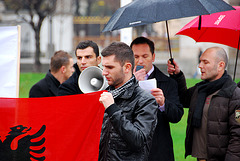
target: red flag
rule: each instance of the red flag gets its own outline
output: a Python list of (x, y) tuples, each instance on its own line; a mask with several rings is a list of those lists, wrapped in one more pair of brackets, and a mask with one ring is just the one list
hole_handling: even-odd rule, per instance
[(63, 161), (91, 161), (98, 160), (98, 152), (101, 129), (102, 121), (104, 113), (104, 106), (99, 102), (99, 98), (102, 91), (92, 93), (68, 96), (37, 98), (0, 98), (0, 155), (1, 161), (21, 161), (30, 160)]

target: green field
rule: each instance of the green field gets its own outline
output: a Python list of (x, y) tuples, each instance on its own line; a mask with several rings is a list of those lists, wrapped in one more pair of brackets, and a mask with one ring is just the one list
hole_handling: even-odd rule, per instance
[[(187, 109), (184, 109), (184, 114), (180, 122), (179, 122), (175, 124), (170, 123), (171, 128), (171, 132), (173, 140), (174, 152), (175, 157), (175, 161), (196, 161), (196, 159), (190, 156), (188, 156), (185, 160), (185, 146), (184, 148), (185, 142), (186, 125), (187, 121), (188, 111)], [(201, 81), (200, 79), (187, 79), (187, 86), (190, 87)]]
[[(171, 131), (173, 139), (174, 148), (175, 158), (176, 161), (196, 161), (196, 159), (191, 157), (188, 157), (186, 160), (184, 157), (184, 151), (185, 153), (184, 147), (185, 133), (186, 127), (186, 123), (188, 111), (186, 108), (184, 111), (184, 114), (182, 119), (179, 123), (175, 124), (171, 124)], [(21, 73), (20, 78), (20, 92), (19, 97), (22, 98), (27, 98), (28, 96), (29, 91), (33, 84), (34, 84), (40, 80), (41, 79), (45, 77), (45, 74), (39, 73)], [(189, 88), (201, 80), (199, 79), (187, 79), (187, 84)], [(239, 79), (235, 81), (237, 82), (240, 81), (240, 79)]]
[(29, 96), (29, 91), (32, 86), (37, 82), (46, 76), (44, 75), (46, 74), (40, 73), (21, 73), (20, 76), (20, 80), (19, 93), (19, 97), (22, 98), (28, 98)]

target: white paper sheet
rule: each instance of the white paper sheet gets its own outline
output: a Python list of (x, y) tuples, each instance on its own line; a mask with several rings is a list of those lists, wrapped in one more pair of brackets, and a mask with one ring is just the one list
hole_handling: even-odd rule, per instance
[(152, 79), (145, 80), (143, 81), (139, 81), (139, 86), (146, 91), (150, 93), (151, 93), (151, 89), (156, 88), (157, 88), (157, 86), (156, 79), (154, 78)]

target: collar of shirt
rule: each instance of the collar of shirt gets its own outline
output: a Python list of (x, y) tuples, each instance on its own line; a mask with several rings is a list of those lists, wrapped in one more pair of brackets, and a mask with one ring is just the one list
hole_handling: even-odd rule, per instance
[(154, 70), (154, 66), (152, 64), (152, 67), (150, 71), (146, 74), (145, 79), (146, 81), (148, 78)]

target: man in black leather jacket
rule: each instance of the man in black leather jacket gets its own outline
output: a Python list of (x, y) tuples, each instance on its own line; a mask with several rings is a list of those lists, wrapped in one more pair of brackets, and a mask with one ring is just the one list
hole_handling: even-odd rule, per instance
[(105, 112), (103, 121), (100, 141), (99, 158), (100, 161), (111, 161), (120, 160), (143, 161), (148, 160), (148, 156), (151, 144), (152, 137), (157, 123), (157, 104), (154, 97), (139, 87), (138, 82), (133, 74), (134, 60), (133, 52), (129, 46), (120, 42), (114, 42), (107, 47), (102, 51), (103, 61), (102, 59), (103, 70), (103, 74), (108, 81), (109, 87), (107, 88), (108, 92), (103, 92), (100, 97), (99, 101), (105, 106)]

